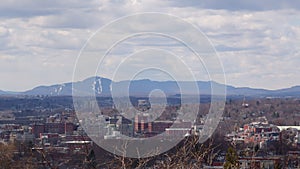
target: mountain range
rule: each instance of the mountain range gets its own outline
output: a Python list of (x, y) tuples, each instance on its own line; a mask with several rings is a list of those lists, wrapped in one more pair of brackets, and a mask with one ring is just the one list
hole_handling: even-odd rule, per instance
[[(91, 77), (82, 81), (59, 84), (47, 86), (39, 86), (27, 91), (21, 92), (16, 92), (6, 91), (0, 90), (0, 95), (37, 95), (60, 96), (72, 96), (72, 91), (77, 95), (87, 95), (94, 94), (97, 96), (111, 96), (113, 89), (113, 94), (116, 96), (124, 96), (129, 94), (131, 96), (148, 96), (151, 91), (158, 89), (164, 92), (164, 94), (168, 96), (181, 94), (180, 89), (184, 89), (184, 94), (189, 95), (194, 95), (198, 93), (201, 95), (211, 95), (211, 87), (213, 84), (216, 95), (220, 94), (218, 89), (226, 89), (227, 95), (236, 95), (266, 97), (300, 97), (300, 86), (296, 86), (289, 88), (274, 90), (258, 89), (246, 87), (236, 87), (228, 85), (222, 84), (212, 81), (199, 81), (195, 82), (183, 81), (178, 82), (174, 81), (154, 81), (147, 79), (129, 81), (125, 81), (115, 82), (109, 79), (100, 77)], [(196, 92), (194, 87), (195, 83), (198, 88), (200, 92)]]

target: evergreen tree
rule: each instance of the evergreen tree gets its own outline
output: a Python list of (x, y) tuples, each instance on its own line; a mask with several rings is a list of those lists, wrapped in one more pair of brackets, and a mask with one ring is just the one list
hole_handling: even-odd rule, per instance
[(90, 151), (86, 157), (85, 164), (86, 168), (90, 169), (92, 169), (90, 168), (95, 169), (97, 165), (96, 162), (96, 158), (94, 150), (93, 149), (91, 150)]
[(238, 156), (236, 150), (234, 148), (230, 147), (229, 147), (227, 151), (226, 157), (225, 158), (224, 169), (237, 169), (239, 166), (238, 160)]

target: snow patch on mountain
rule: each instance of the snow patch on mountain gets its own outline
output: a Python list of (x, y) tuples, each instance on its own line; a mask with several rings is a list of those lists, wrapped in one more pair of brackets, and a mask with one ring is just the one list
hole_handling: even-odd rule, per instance
[(56, 92), (56, 95), (60, 95), (61, 92), (65, 86), (65, 84), (63, 84), (61, 85), (57, 88), (55, 92)]
[(97, 80), (96, 78), (92, 85), (92, 87), (93, 91), (97, 94), (101, 94), (102, 93), (102, 89), (101, 78), (97, 78)]

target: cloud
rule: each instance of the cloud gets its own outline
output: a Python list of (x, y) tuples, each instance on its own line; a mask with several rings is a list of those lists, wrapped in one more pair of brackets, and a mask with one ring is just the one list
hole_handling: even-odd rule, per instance
[[(300, 84), (300, 78), (296, 76), (299, 71), (300, 58), (300, 48), (298, 44), (300, 39), (300, 2), (288, 0), (279, 0), (275, 3), (270, 0), (263, 1), (253, 0), (238, 1), (230, 0), (219, 1), (215, 0), (195, 1), (183, 1), (137, 0), (128, 1), (122, 0), (104, 0), (100, 1), (94, 0), (82, 1), (78, 0), (72, 1), (47, 0), (43, 1), (23, 0), (25, 1), (8, 0), (0, 3), (0, 79), (7, 79), (0, 85), (0, 89), (9, 90), (22, 90), (42, 84), (52, 84), (70, 81), (72, 77), (73, 66), (80, 49), (91, 35), (98, 29), (120, 17), (141, 12), (162, 12), (180, 17), (196, 26), (209, 38), (216, 49), (223, 63), (227, 76), (228, 83), (233, 85), (269, 88), (280, 88)], [(126, 54), (150, 47), (167, 49), (182, 56), (190, 55), (177, 44), (171, 41), (162, 41), (154, 38), (145, 39), (138, 39), (134, 42), (128, 41), (114, 52), (107, 64), (113, 65)], [(189, 64), (192, 69), (199, 67), (193, 58), (189, 57)], [(140, 25), (132, 24), (133, 28), (154, 27), (157, 25)], [(178, 31), (179, 27), (170, 24), (170, 31)], [(22, 79), (22, 86), (17, 83), (15, 79)], [(126, 25), (123, 30), (131, 30), (130, 26)], [(107, 35), (107, 41), (114, 35)], [(199, 77), (204, 73), (201, 69)], [(180, 27), (182, 32), (186, 31)]]
[(0, 17), (5, 18), (28, 18), (37, 16), (41, 16), (54, 15), (60, 14), (67, 10), (72, 9), (74, 9), (81, 10), (90, 8), (94, 6), (96, 7), (99, 5), (99, 1), (93, 0), (79, 1), (81, 0), (67, 0), (63, 1), (57, 0), (46, 0), (42, 1), (28, 0), (24, 0), (20, 1), (16, 0), (9, 0), (1, 2), (0, 7)]
[(215, 46), (224, 65), (228, 83), (238, 86), (246, 86), (268, 88), (281, 88), (299, 84), (300, 82), (296, 77), (299, 70), (297, 65), (300, 64), (299, 56), (300, 47), (298, 46), (299, 38), (299, 11), (295, 10), (282, 10), (260, 11), (248, 12), (250, 11), (237, 11), (233, 12), (226, 10), (203, 10), (197, 13), (196, 8), (190, 8), (188, 13), (184, 8), (176, 9), (178, 13), (188, 17), (188, 20), (198, 26), (205, 33)]
[(6, 37), (8, 35), (9, 31), (8, 32), (7, 28), (3, 27), (0, 27), (0, 37)]
[(242, 11), (240, 10), (249, 11), (263, 11), (268, 10), (289, 9), (300, 9), (300, 3), (299, 1), (289, 0), (277, 0), (275, 4), (273, 0), (266, 0), (262, 1), (256, 0), (245, 0), (241, 1), (237, 0), (221, 0), (223, 1), (215, 0), (202, 0), (204, 1), (191, 0), (187, 2), (178, 0), (169, 0), (169, 2), (173, 5), (171, 6), (180, 7), (190, 7), (206, 9), (211, 9), (218, 10), (222, 9), (236, 11)]

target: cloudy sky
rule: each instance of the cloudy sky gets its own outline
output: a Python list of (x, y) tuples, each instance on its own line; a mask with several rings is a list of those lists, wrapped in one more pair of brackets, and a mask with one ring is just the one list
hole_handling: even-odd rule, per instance
[[(271, 0), (246, 0), (242, 1), (234, 0), (218, 0), (190, 1), (134, 0), (130, 1), (116, 0), (63, 0), (45, 0), (41, 1), (33, 0), (7, 0), (0, 3), (0, 90), (21, 91), (29, 89), (39, 85), (49, 85), (71, 81), (76, 60), (80, 50), (89, 38), (101, 27), (121, 17), (144, 12), (159, 12), (177, 16), (194, 25), (206, 35), (216, 49), (225, 70), (227, 85), (242, 86), (271, 89), (283, 88), (300, 85), (300, 44), (300, 1), (289, 0), (279, 0), (275, 2)], [(113, 64), (113, 57), (105, 62)], [(122, 50), (114, 53), (122, 55)]]

